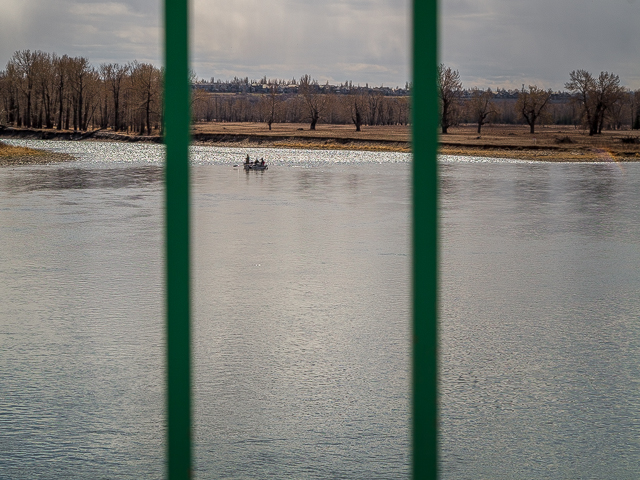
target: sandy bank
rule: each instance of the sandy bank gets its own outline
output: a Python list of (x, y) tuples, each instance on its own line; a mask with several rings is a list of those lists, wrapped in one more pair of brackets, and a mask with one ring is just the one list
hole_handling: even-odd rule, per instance
[(0, 166), (33, 165), (54, 163), (68, 161), (73, 159), (72, 155), (51, 152), (23, 147), (19, 147), (8, 145), (0, 141)]
[[(508, 158), (538, 161), (561, 162), (640, 161), (640, 131), (607, 131), (599, 135), (589, 137), (585, 131), (571, 126), (539, 126), (535, 134), (530, 134), (527, 125), (485, 125), (480, 136), (475, 125), (451, 127), (449, 133), (440, 137), (439, 153), (449, 155)], [(361, 132), (356, 132), (353, 125), (341, 125), (319, 124), (315, 130), (309, 130), (308, 124), (273, 124), (271, 131), (264, 123), (197, 123), (192, 126), (193, 144), (242, 148), (272, 148), (411, 152), (410, 135), (410, 126), (363, 126)], [(102, 130), (83, 132), (6, 128), (0, 131), (0, 137), (39, 139), (90, 140), (129, 142), (160, 143), (164, 140), (160, 135), (138, 135)]]

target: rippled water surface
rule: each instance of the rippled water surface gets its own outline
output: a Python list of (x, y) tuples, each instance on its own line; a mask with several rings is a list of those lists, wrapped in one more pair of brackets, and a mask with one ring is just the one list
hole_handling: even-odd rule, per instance
[[(409, 272), (410, 165), (405, 154), (193, 147), (194, 463), (196, 478), (292, 478), (409, 479)], [(515, 478), (636, 478), (640, 472), (640, 326), (638, 322), (640, 165), (592, 164), (538, 164), (447, 157), (441, 161), (441, 475), (442, 479)], [(162, 146), (89, 142), (19, 142), (74, 154), (79, 160), (65, 165), (0, 168), (0, 478), (164, 478), (162, 242)], [(267, 173), (243, 172), (234, 167), (246, 154), (264, 156), (271, 165)]]
[(640, 168), (640, 164), (481, 164), (452, 162), (441, 165), (442, 258), (441, 377), (441, 455), (444, 479), (613, 479), (631, 479), (640, 476)]
[[(272, 166), (268, 172), (245, 172), (233, 167), (248, 151), (199, 147), (194, 149), (193, 189), (195, 470), (197, 478), (408, 478), (408, 422), (408, 281), (408, 156), (334, 152), (250, 150), (251, 155), (265, 155)], [(0, 169), (0, 386), (0, 478), (163, 478), (164, 466), (162, 248), (162, 150), (159, 146), (84, 142), (39, 142), (34, 145), (75, 153), (80, 160), (71, 164)]]

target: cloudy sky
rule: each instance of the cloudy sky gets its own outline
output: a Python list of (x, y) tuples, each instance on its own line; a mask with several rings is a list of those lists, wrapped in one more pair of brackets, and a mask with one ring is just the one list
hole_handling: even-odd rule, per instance
[[(192, 0), (192, 66), (200, 78), (231, 78), (235, 76), (293, 78), (308, 73), (321, 81), (400, 85), (410, 80), (409, 53), (410, 1), (402, 0)], [(546, 88), (561, 89), (571, 70), (581, 68), (594, 72), (605, 70), (619, 74), (624, 85), (640, 89), (640, 59), (636, 49), (640, 46), (640, 0), (529, 0), (441, 0), (440, 60), (458, 70), (466, 86), (518, 88), (521, 84), (535, 83)], [(135, 59), (160, 65), (161, 61), (161, 3), (157, 0), (100, 1), (96, 0), (3, 0), (0, 22), (0, 69), (15, 50), (30, 49), (87, 57), (95, 65), (105, 62), (125, 63)]]

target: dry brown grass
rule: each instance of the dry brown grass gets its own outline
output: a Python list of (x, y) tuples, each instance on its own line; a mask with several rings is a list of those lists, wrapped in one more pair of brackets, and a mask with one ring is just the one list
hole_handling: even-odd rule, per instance
[(9, 145), (0, 141), (0, 166), (24, 165), (33, 164), (46, 164), (56, 162), (71, 160), (72, 158), (70, 155), (54, 153), (46, 151)]
[[(640, 131), (605, 131), (600, 135), (589, 137), (586, 131), (569, 126), (538, 126), (536, 133), (531, 135), (527, 125), (487, 125), (482, 128), (482, 133), (478, 136), (476, 124), (449, 128), (448, 135), (440, 135), (440, 153), (454, 155), (525, 159), (545, 161), (640, 161)], [(362, 132), (356, 132), (353, 125), (318, 124), (315, 131), (309, 130), (309, 124), (273, 124), (271, 132), (265, 123), (198, 123), (193, 126), (194, 133), (222, 135), (244, 135), (252, 138), (233, 143), (239, 146), (258, 143), (268, 147), (365, 150), (410, 152), (410, 126), (362, 126)], [(271, 141), (268, 137), (281, 137)]]
[(409, 141), (410, 129), (406, 126), (381, 126), (369, 127), (363, 126), (361, 132), (356, 132), (353, 125), (318, 124), (315, 130), (309, 130), (309, 124), (273, 124), (271, 131), (265, 123), (196, 123), (191, 130), (201, 143), (243, 147), (250, 146), (301, 149), (383, 151), (411, 152)]
[(20, 155), (40, 155), (46, 152), (44, 152), (28, 148), (9, 145), (3, 142), (0, 142), (0, 157), (6, 157)]
[(284, 136), (297, 138), (320, 139), (351, 139), (359, 141), (409, 142), (410, 136), (410, 130), (408, 126), (362, 126), (362, 132), (356, 132), (354, 125), (317, 124), (316, 130), (310, 130), (308, 123), (301, 124), (291, 123), (272, 123), (272, 130), (269, 130), (267, 124), (250, 122), (242, 123), (235, 123), (201, 122), (193, 125), (193, 133), (214, 134), (248, 135), (255, 136)]
[(506, 158), (514, 158), (549, 161), (640, 161), (640, 131), (606, 131), (601, 134), (590, 137), (586, 131), (564, 126), (536, 126), (536, 134), (530, 134), (528, 126), (493, 125), (483, 127), (481, 135), (477, 134), (477, 125), (451, 127), (448, 135), (440, 135), (440, 152), (444, 154)]

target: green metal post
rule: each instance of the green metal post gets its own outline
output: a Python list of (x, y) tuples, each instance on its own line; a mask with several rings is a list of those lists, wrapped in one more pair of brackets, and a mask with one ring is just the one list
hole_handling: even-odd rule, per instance
[(437, 133), (439, 109), (437, 94), (437, 0), (413, 0), (413, 76), (412, 103), (413, 191), (413, 396), (412, 426), (413, 446), (412, 466), (414, 480), (437, 479), (438, 471), (437, 425), (438, 421), (437, 396), (437, 348), (438, 276), (438, 204)]
[(188, 37), (188, 0), (165, 0), (165, 70), (164, 103), (166, 156), (165, 179), (166, 243), (167, 355), (168, 480), (186, 480), (190, 478), (191, 468), (191, 398), (190, 355), (190, 267), (189, 228), (189, 169), (190, 101)]

